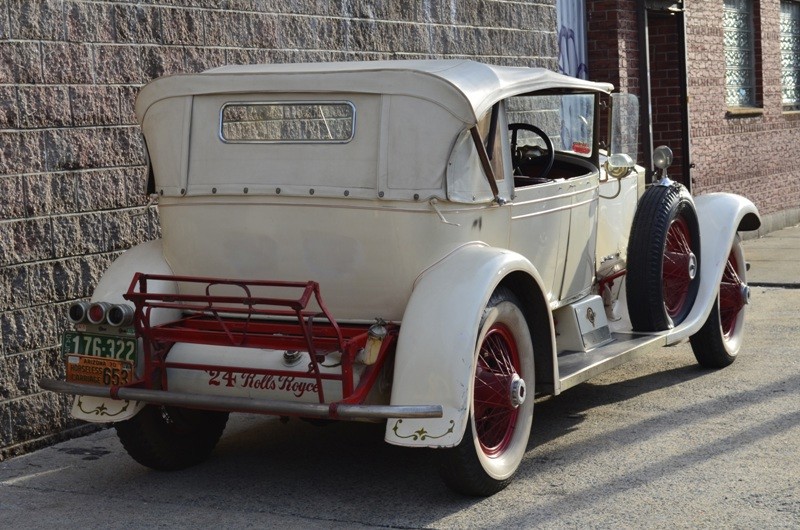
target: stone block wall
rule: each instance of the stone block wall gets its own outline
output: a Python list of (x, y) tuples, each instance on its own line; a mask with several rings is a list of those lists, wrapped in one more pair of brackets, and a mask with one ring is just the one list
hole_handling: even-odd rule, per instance
[(67, 326), (66, 309), (74, 300), (88, 297), (102, 272), (124, 249), (159, 236), (157, 211), (148, 204), (142, 142), (132, 109), (140, 86), (161, 75), (198, 71), (226, 64), (273, 62), (403, 58), (467, 57), (491, 63), (557, 67), (555, 0), (434, 0), (427, 2), (346, 0), (339, 2), (279, 0), (114, 0), (0, 0), (0, 459), (88, 430), (68, 418), (69, 400), (38, 389), (40, 378), (64, 376), (58, 337)]

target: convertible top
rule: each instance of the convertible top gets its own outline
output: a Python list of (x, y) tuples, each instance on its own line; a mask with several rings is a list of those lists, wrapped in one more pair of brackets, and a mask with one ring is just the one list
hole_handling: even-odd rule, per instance
[[(613, 85), (585, 81), (538, 68), (492, 66), (468, 60), (426, 60), (225, 66), (197, 74), (163, 77), (142, 88), (135, 110), (145, 136), (158, 192), (166, 196), (229, 195), (265, 195), (335, 197), (414, 201), (416, 197), (433, 197), (472, 204), (490, 202), (494, 197), (469, 131), (498, 102), (519, 94), (559, 92), (582, 93), (609, 93)], [(223, 110), (226, 106), (271, 105), (277, 102), (328, 102), (351, 105), (353, 138), (335, 142), (227, 141), (223, 136)]]
[(614, 88), (611, 84), (591, 82), (563, 75), (541, 68), (494, 66), (467, 60), (402, 60), (396, 61), (339, 62), (224, 66), (196, 74), (170, 76), (158, 79), (144, 87), (137, 98), (136, 113), (140, 124), (152, 105), (164, 99), (185, 96), (248, 93), (289, 93), (296, 92), (315, 93), (348, 92), (352, 93), (404, 95), (435, 101), (470, 127), (497, 101), (516, 94), (552, 89), (566, 89), (608, 93)]

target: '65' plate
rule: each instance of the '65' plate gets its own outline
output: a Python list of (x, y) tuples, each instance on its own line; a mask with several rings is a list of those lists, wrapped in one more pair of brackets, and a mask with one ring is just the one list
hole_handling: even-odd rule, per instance
[(106, 386), (120, 386), (133, 382), (133, 363), (126, 361), (97, 357), (78, 355), (67, 355), (66, 371), (67, 381), (71, 382), (91, 384)]

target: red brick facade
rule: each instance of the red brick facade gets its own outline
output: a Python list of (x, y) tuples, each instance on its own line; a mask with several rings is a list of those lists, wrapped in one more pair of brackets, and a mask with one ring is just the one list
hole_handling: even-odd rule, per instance
[(682, 139), (684, 128), (682, 121), (682, 100), (680, 90), (680, 51), (676, 44), (678, 37), (679, 25), (675, 16), (666, 14), (648, 16), (649, 44), (649, 54), (653, 132), (653, 146), (668, 145), (673, 150), (674, 161), (669, 173), (672, 179), (685, 183), (687, 179), (683, 169), (684, 157)]
[(637, 0), (587, 0), (587, 43), (589, 63), (589, 79), (597, 81), (606, 81), (612, 83), (620, 91), (639, 95), (639, 53), (636, 10)]
[[(681, 28), (674, 20), (678, 15), (649, 11), (648, 18), (653, 140), (654, 144), (667, 143), (676, 151), (677, 159), (671, 174), (680, 175), (680, 128), (688, 127), (690, 137), (691, 185), (694, 194), (722, 191), (739, 193), (754, 201), (764, 216), (766, 229), (777, 229), (800, 221), (800, 170), (797, 163), (787, 163), (800, 149), (800, 113), (784, 112), (781, 103), (781, 85), (779, 27), (780, 0), (754, 0), (755, 45), (758, 108), (753, 115), (731, 113), (725, 102), (725, 70), (722, 20), (723, 0), (684, 0), (684, 9), (687, 68), (688, 124), (682, 124), (680, 118), (678, 45)], [(587, 0), (590, 78), (612, 82), (623, 90), (639, 94), (641, 84), (635, 81), (647, 74), (640, 66), (637, 8), (647, 2), (630, 0)]]

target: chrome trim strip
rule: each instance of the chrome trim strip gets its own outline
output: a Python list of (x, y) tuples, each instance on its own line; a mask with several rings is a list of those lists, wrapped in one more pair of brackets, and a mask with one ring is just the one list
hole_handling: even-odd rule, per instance
[(547, 210), (516, 216), (512, 216), (512, 220), (522, 219), (542, 215), (565, 210), (570, 209), (597, 201), (597, 197), (591, 197), (593, 198), (579, 202)]
[(590, 192), (597, 190), (600, 186), (595, 186), (590, 188), (582, 190), (578, 190), (565, 193), (557, 195), (544, 197), (536, 199), (533, 199), (521, 202), (514, 202), (512, 206), (523, 206), (533, 204), (565, 198), (571, 197)]

